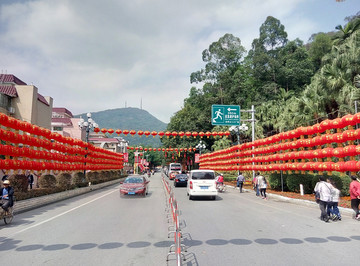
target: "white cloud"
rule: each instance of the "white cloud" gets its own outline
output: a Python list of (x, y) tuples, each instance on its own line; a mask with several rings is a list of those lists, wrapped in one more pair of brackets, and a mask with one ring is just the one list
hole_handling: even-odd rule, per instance
[(31, 1), (19, 0), (15, 2), (0, 2), (0, 69), (6, 70), (28, 83), (32, 83), (38, 87), (41, 94), (52, 96), (56, 106), (68, 107), (74, 114), (79, 113), (124, 107), (127, 101), (127, 106), (140, 107), (140, 99), (143, 98), (143, 108), (164, 122), (169, 122), (170, 117), (180, 109), (192, 85), (188, 82), (191, 72), (199, 70), (203, 65), (201, 59), (203, 50), (226, 33), (231, 33), (241, 39), (244, 46), (249, 50), (252, 40), (258, 36), (260, 27), (268, 15), (278, 18), (285, 26), (290, 38), (301, 37), (305, 42), (317, 28), (316, 24), (320, 17), (310, 16), (298, 10), (299, 6), (318, 0), (227, 0), (221, 1), (215, 0), (179, 1), (157, 0), (148, 1), (142, 0), (125, 1), (113, 0), (96, 1), (64, 0), (37, 0)]

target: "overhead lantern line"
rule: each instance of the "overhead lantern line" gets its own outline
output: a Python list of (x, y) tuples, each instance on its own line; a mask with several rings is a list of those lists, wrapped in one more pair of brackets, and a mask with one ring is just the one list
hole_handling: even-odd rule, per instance
[(204, 132), (195, 132), (197, 131), (192, 132), (188, 131), (187, 132), (179, 131), (181, 132), (173, 131), (174, 132), (166, 131), (167, 132), (159, 131), (160, 132), (155, 131), (149, 132), (151, 131), (145, 131), (139, 130), (137, 131), (133, 130), (129, 130), (123, 129), (125, 130), (117, 129), (116, 130), (109, 128), (111, 129), (101, 128), (103, 129), (98, 128), (94, 128), (94, 132), (98, 133), (99, 132), (112, 134), (115, 133), (118, 135), (123, 134), (126, 136), (130, 134), (133, 137), (137, 135), (141, 137), (144, 135), (147, 137), (151, 136), (150, 135), (154, 137), (159, 136), (161, 139), (164, 135), (168, 138), (172, 137), (174, 138), (178, 137), (182, 138), (185, 136), (188, 138), (192, 137), (195, 138), (199, 137), (202, 138), (205, 136), (208, 138), (212, 137), (216, 138), (217, 137), (229, 136), (230, 132), (229, 131), (221, 132), (223, 131), (217, 132), (208, 132), (210, 131)]

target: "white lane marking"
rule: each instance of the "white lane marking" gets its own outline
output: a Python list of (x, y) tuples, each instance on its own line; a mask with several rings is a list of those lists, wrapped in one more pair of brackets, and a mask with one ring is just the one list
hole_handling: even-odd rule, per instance
[(115, 191), (110, 191), (110, 192), (103, 195), (85, 203), (59, 214), (48, 219), (33, 225), (16, 232), (6, 238), (9, 238), (15, 235), (23, 232), (33, 228), (41, 225), (48, 222), (53, 220), (66, 214), (75, 210), (91, 203), (108, 195), (117, 191), (118, 190), (113, 190)]

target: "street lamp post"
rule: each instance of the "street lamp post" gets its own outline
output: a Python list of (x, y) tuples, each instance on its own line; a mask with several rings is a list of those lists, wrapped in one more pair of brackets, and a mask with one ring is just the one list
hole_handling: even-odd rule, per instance
[[(229, 128), (230, 132), (235, 133), (237, 136), (237, 140), (239, 146), (240, 144), (240, 133), (242, 132), (246, 132), (248, 130), (248, 126), (245, 124), (240, 125), (242, 126), (232, 126)], [(240, 170), (237, 171), (240, 173)]]
[(202, 141), (201, 139), (199, 143), (199, 145), (198, 143), (195, 147), (196, 149), (200, 149), (199, 150), (200, 156), (202, 151), (202, 150), (206, 148), (206, 146)]
[[(87, 121), (85, 121), (81, 116), (80, 118), (80, 122), (79, 120), (78, 125), (81, 130), (85, 130), (86, 134), (85, 138), (85, 142), (88, 143), (89, 141), (89, 134), (91, 130), (98, 127), (98, 125), (91, 117), (91, 113), (87, 113)], [(84, 169), (84, 177), (86, 173), (86, 169)], [(87, 158), (87, 154), (85, 154), (85, 159)], [(84, 164), (86, 167), (86, 160)], [(85, 149), (87, 150), (87, 145)]]

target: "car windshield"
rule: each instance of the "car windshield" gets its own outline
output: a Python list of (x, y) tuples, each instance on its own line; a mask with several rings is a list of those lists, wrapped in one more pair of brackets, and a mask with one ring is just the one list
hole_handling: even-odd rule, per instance
[(214, 172), (193, 172), (192, 175), (192, 179), (196, 179), (209, 180), (215, 179), (215, 177)]
[(176, 178), (187, 178), (187, 175), (185, 174), (180, 174), (176, 175)]
[(124, 183), (143, 183), (143, 179), (139, 177), (129, 177), (125, 179)]

